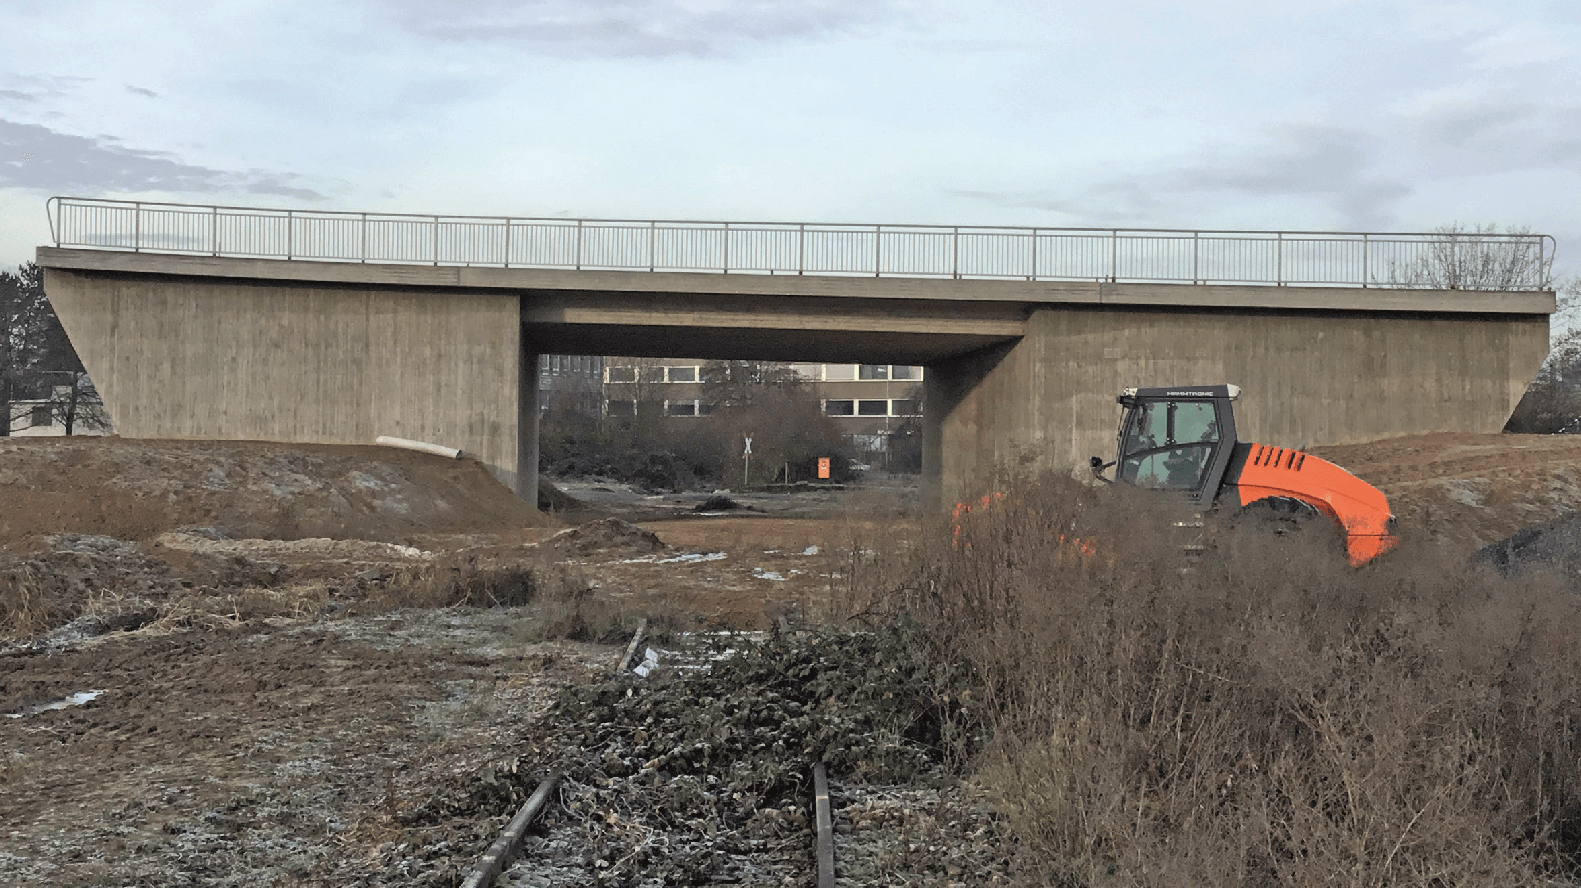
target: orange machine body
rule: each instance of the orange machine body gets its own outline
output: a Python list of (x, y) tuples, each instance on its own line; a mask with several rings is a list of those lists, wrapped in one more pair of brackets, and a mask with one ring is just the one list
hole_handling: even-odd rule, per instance
[(1250, 443), (1243, 462), (1240, 458), (1233, 460), (1224, 482), (1221, 500), (1233, 495), (1234, 504), (1244, 507), (1261, 500), (1281, 497), (1299, 500), (1333, 519), (1346, 533), (1347, 556), (1352, 565), (1359, 566), (1393, 548), (1399, 542), (1390, 527), (1392, 515), (1386, 498), (1379, 490), (1335, 464), (1301, 451)]

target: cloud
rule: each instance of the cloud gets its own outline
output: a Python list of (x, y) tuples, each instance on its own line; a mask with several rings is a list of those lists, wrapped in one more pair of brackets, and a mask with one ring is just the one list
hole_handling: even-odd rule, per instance
[(404, 0), (379, 8), (400, 7), (401, 24), (415, 32), (446, 40), (511, 44), (545, 54), (573, 58), (653, 58), (677, 56), (703, 57), (723, 55), (742, 43), (807, 39), (850, 32), (896, 16), (895, 0), (714, 0), (478, 0), (462, 6), (445, 0)]
[(152, 90), (145, 88), (129, 85), (124, 86), (130, 92), (139, 95), (151, 98), (158, 98), (159, 94)]
[(123, 147), (110, 135), (91, 138), (57, 132), (41, 125), (19, 123), (0, 119), (0, 187), (37, 189), (54, 193), (93, 195), (109, 191), (122, 192), (156, 191), (201, 193), (236, 192), (322, 200), (320, 193), (292, 185), (293, 175), (257, 171), (226, 171), (185, 163), (170, 154)]
[(1190, 154), (1155, 160), (1137, 160), (1149, 169), (1092, 178), (1091, 184), (1069, 193), (1047, 189), (1022, 192), (963, 192), (958, 194), (1004, 205), (1058, 212), (1084, 224), (1190, 225), (1207, 210), (1247, 202), (1270, 202), (1295, 199), (1328, 207), (1348, 228), (1377, 229), (1390, 225), (1394, 216), (1392, 207), (1413, 191), (1405, 182), (1378, 169), (1379, 150), (1375, 139), (1362, 131), (1338, 127), (1299, 125), (1270, 129), (1260, 142), (1249, 146), (1211, 145)]

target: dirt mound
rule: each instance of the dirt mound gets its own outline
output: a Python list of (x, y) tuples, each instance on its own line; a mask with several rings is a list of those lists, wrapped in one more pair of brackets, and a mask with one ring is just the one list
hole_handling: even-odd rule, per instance
[(1388, 498), (1403, 534), (1424, 536), (1468, 555), (1521, 529), (1545, 523), (1581, 507), (1581, 436), (1440, 433), (1388, 439), (1369, 443), (1308, 448), (1311, 453), (1336, 463), (1378, 487)]
[(415, 535), (501, 532), (549, 524), (548, 519), (496, 481), (481, 463), (371, 445), (290, 444), (265, 442), (144, 440), (112, 438), (0, 438), (0, 547), (35, 547), (48, 534), (78, 533), (149, 542), (164, 532), (201, 527), (212, 537), (290, 540), (321, 538), (408, 542)]
[(656, 534), (616, 518), (607, 518), (589, 522), (561, 532), (545, 540), (544, 544), (558, 551), (565, 557), (587, 558), (594, 556), (643, 556), (665, 551), (669, 548)]

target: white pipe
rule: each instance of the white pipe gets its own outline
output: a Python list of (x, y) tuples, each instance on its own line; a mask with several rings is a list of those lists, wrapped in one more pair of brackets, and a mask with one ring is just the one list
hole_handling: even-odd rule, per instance
[(377, 444), (419, 451), (453, 459), (459, 459), (462, 454), (461, 450), (434, 444), (389, 436), (379, 436), (375, 439)]

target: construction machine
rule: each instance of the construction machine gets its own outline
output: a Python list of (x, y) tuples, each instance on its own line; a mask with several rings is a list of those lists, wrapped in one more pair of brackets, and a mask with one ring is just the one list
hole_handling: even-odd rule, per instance
[(1352, 565), (1360, 566), (1396, 546), (1394, 519), (1383, 493), (1333, 463), (1297, 450), (1239, 441), (1232, 407), (1241, 390), (1236, 385), (1186, 387), (1128, 388), (1116, 400), (1124, 408), (1119, 428), (1116, 460), (1108, 463), (1095, 456), (1090, 460), (1094, 473), (1104, 481), (1103, 471), (1116, 465), (1115, 480), (1176, 495), (1199, 513), (1229, 513), (1235, 523), (1253, 523), (1284, 531), (1320, 514), (1327, 516), (1344, 531), (1347, 556)]

